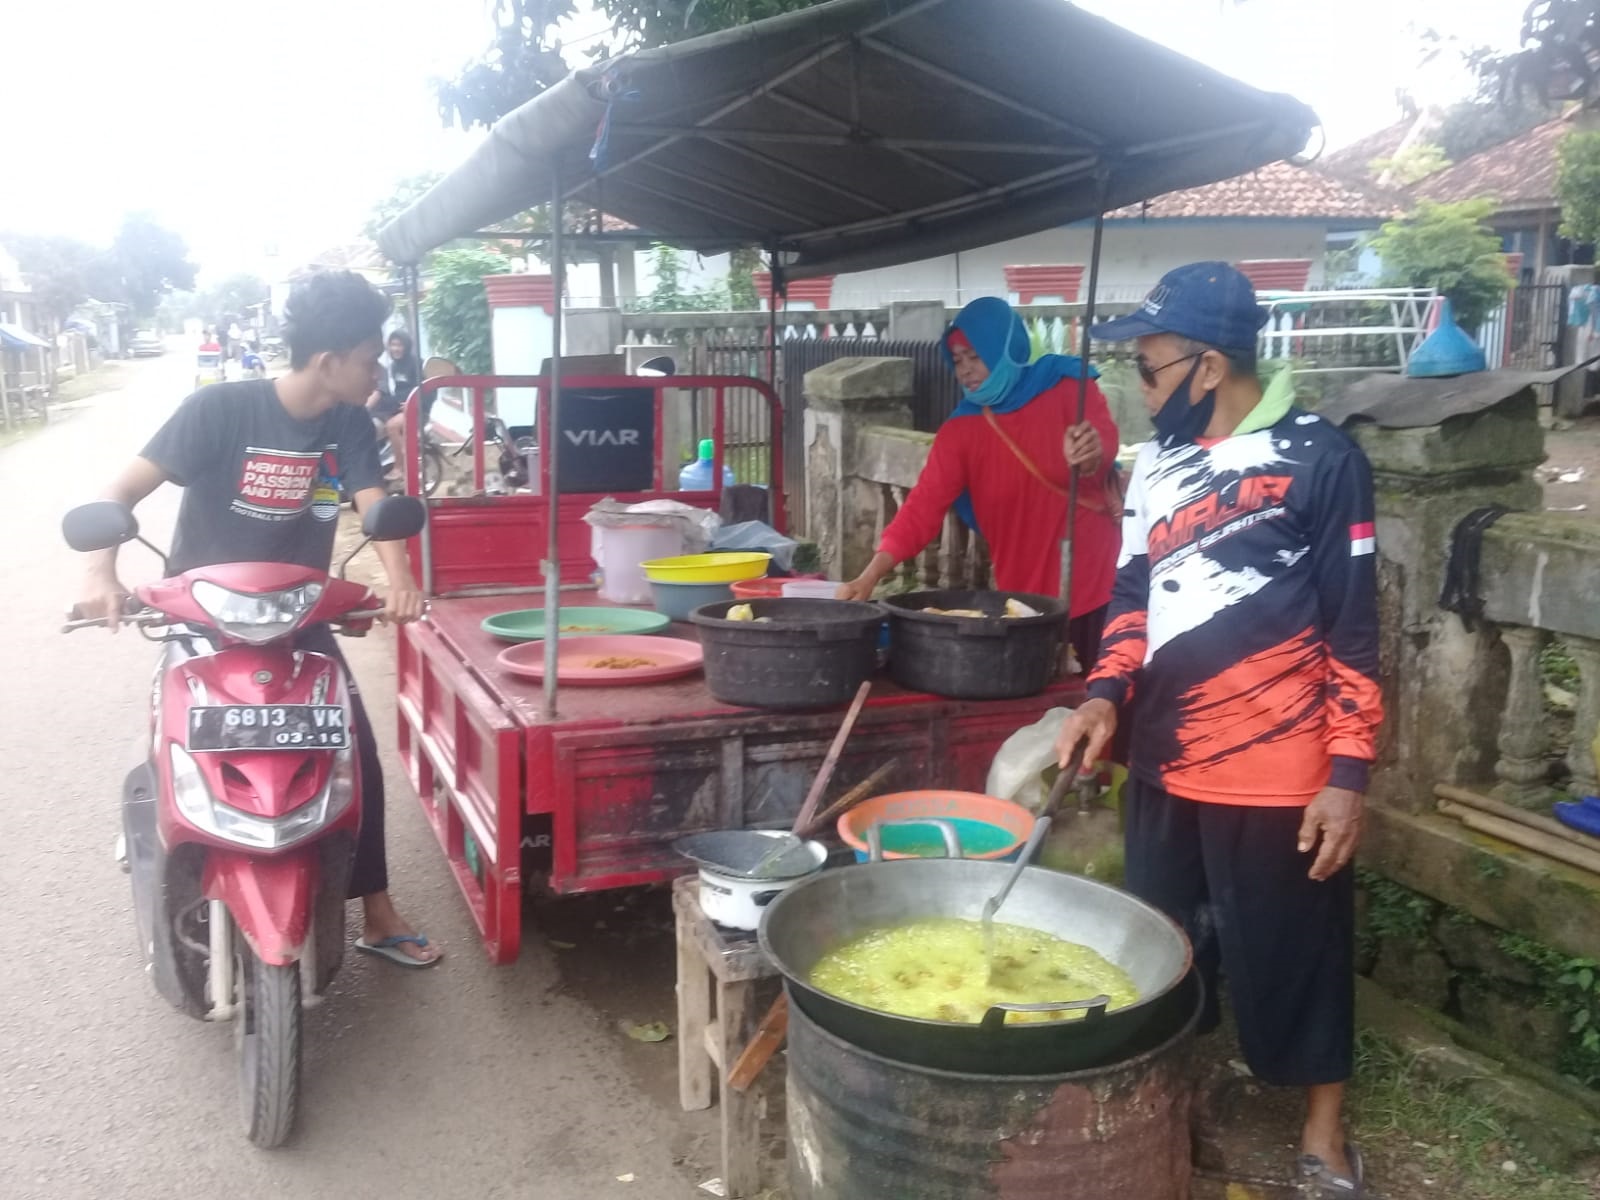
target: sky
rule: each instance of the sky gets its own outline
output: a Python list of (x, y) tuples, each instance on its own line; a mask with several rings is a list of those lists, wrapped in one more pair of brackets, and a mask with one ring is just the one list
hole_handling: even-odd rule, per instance
[[(122, 0), (7, 0), (0, 91), (8, 169), (0, 190), (0, 230), (70, 234), (95, 243), (109, 241), (124, 211), (147, 210), (186, 238), (205, 281), (241, 269), (277, 278), (314, 254), (356, 238), (371, 206), (401, 177), (458, 163), (481, 135), (443, 128), (430, 85), (485, 49), (490, 31), (486, 0), (173, 0), (135, 5)], [(1332, 149), (1396, 119), (1396, 88), (1406, 87), (1423, 103), (1452, 101), (1472, 86), (1451, 55), (1420, 73), (1418, 30), (1432, 26), (1468, 44), (1511, 44), (1526, 0), (1080, 0), (1083, 6), (1256, 86), (1295, 94), (1320, 114)], [(589, 48), (606, 34), (603, 20), (587, 12), (564, 30), (568, 44)]]

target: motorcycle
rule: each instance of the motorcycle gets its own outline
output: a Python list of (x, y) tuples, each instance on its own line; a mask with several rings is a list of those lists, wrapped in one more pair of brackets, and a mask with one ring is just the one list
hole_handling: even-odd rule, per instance
[[(146, 757), (124, 781), (118, 860), (131, 877), (137, 933), (145, 967), (161, 996), (190, 1017), (234, 1025), (240, 1103), (249, 1141), (263, 1148), (279, 1147), (292, 1132), (300, 1092), (302, 1011), (319, 1003), (343, 961), (347, 891), (360, 819), (360, 769), (352, 718), (351, 682), (337, 659), (297, 648), (297, 634), (324, 621), (346, 635), (361, 636), (384, 611), (370, 588), (314, 570), (284, 564), (242, 563), (199, 568), (138, 588), (124, 620), (162, 647), (153, 682)], [(103, 550), (136, 540), (146, 545), (132, 511), (111, 500), (72, 509), (62, 523), (66, 542), (79, 552)], [(426, 511), (414, 497), (386, 497), (364, 514), (365, 541), (401, 541), (422, 532)], [(107, 624), (73, 613), (62, 632)]]
[[(493, 449), (498, 452), (496, 461), (497, 471), (486, 473), (485, 488), (492, 494), (511, 492), (538, 485), (530, 476), (530, 455), (537, 455), (537, 442), (530, 436), (513, 437), (510, 429), (502, 419), (492, 413), (486, 415), (484, 421), (485, 450)], [(472, 452), (474, 440), (470, 438), (453, 452), (456, 457)]]
[[(446, 468), (444, 450), (430, 430), (424, 428), (421, 432), (420, 442), (422, 495), (431, 497), (438, 489), (444, 478)], [(381, 470), (386, 477), (394, 474), (396, 461), (393, 447), (389, 441), (385, 424), (382, 420), (376, 420), (379, 449), (379, 459)], [(403, 488), (403, 477), (395, 486)]]

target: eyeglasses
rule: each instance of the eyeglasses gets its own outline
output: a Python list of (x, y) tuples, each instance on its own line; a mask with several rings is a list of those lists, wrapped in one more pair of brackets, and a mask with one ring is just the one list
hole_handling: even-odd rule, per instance
[(1138, 375), (1145, 386), (1152, 387), (1156, 386), (1158, 374), (1172, 366), (1203, 357), (1208, 351), (1202, 351), (1183, 356), (1153, 368), (1141, 354), (1135, 358), (1135, 365)]

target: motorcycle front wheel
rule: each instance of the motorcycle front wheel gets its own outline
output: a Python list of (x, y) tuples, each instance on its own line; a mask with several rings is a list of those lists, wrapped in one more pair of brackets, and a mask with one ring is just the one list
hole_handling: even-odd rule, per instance
[(274, 1148), (283, 1144), (293, 1132), (299, 1092), (302, 1006), (299, 965), (276, 966), (262, 962), (241, 933), (235, 928), (235, 975), (239, 1008), (234, 1017), (241, 1111), (250, 1141), (260, 1148)]

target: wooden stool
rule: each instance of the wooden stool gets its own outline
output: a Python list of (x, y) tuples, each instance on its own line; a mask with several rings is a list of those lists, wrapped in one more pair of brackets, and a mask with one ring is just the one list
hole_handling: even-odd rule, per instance
[(712, 1105), (714, 1080), (720, 1089), (721, 1159), (723, 1180), (728, 1198), (753, 1196), (759, 1189), (761, 1153), (759, 1096), (754, 1089), (741, 1095), (721, 1085), (729, 1068), (754, 1034), (763, 1013), (756, 994), (758, 982), (778, 974), (762, 952), (754, 934), (722, 929), (704, 915), (698, 901), (698, 876), (690, 875), (674, 881), (673, 892), (677, 945), (677, 983), (680, 1104), (685, 1111), (704, 1110)]

